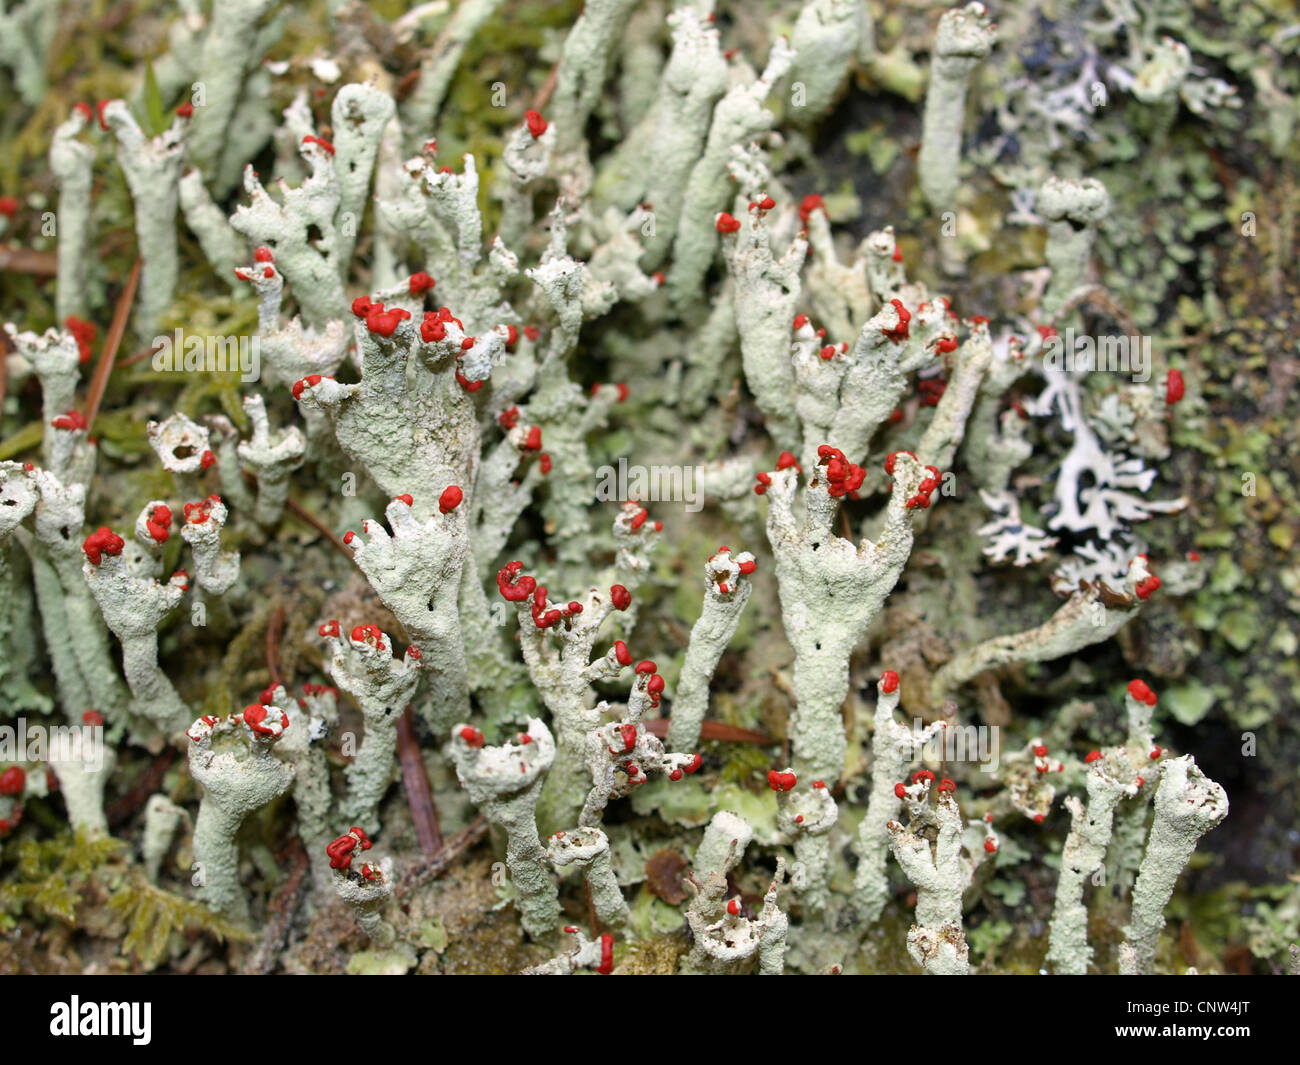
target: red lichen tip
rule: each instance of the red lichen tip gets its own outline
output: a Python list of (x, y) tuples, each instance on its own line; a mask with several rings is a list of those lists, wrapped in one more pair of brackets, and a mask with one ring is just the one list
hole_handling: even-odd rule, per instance
[(1166, 392), (1165, 396), (1166, 404), (1171, 406), (1183, 399), (1185, 392), (1185, 383), (1182, 373), (1177, 369), (1171, 368), (1168, 372), (1166, 378)]
[(897, 782), (894, 787), (894, 793), (897, 798), (902, 799), (906, 797), (906, 786), (901, 782)]
[(890, 670), (885, 670), (881, 675), (879, 682), (880, 690), (886, 694), (895, 692), (898, 689), (900, 681), (899, 675), (896, 671)]
[(87, 427), (87, 420), (79, 410), (71, 409), (64, 414), (51, 419), (51, 425), (56, 428), (71, 431), (84, 431)]
[(792, 772), (779, 772), (775, 770), (770, 770), (767, 775), (768, 784), (771, 789), (779, 793), (785, 793), (793, 790), (797, 783), (797, 775)]
[(383, 634), (381, 629), (376, 625), (370, 624), (356, 625), (351, 633), (351, 640), (355, 643), (367, 643), (381, 651), (385, 649), (381, 638)]
[(172, 514), (169, 508), (163, 504), (158, 504), (152, 508), (146, 522), (146, 529), (152, 539), (158, 543), (165, 543), (169, 537), (169, 529), (172, 519)]
[(905, 454), (909, 456), (915, 461), (916, 456), (912, 451), (903, 450), (890, 453), (883, 464), (884, 472), (888, 475), (893, 476), (895, 472), (897, 456), (901, 454)]
[(617, 661), (621, 666), (627, 666), (632, 664), (633, 659), (625, 642), (621, 640), (615, 642), (613, 650)]
[(26, 772), (22, 767), (12, 766), (0, 774), (0, 795), (16, 796), (22, 794), (25, 786)]
[(620, 584), (611, 585), (610, 592), (611, 602), (615, 609), (622, 611), (627, 609), (630, 605), (632, 600), (631, 594), (627, 588)]
[(246, 725), (256, 734), (262, 736), (278, 736), (289, 727), (289, 719), (283, 711), (258, 704), (253, 704), (246, 707), (242, 713), (242, 717)]
[(336, 619), (332, 619), (318, 627), (318, 635), (325, 637), (338, 637), (340, 634), (340, 622)]
[(498, 571), (497, 582), (500, 593), (505, 600), (512, 602), (522, 602), (528, 599), (533, 593), (536, 588), (536, 581), (533, 577), (521, 574), (523, 563), (519, 561), (513, 561)]
[(950, 793), (955, 793), (955, 782), (949, 778), (944, 778), (939, 781), (938, 790), (941, 793), (947, 792)]
[(1155, 692), (1142, 679), (1133, 679), (1127, 686), (1128, 695), (1138, 701), (1150, 706), (1155, 706), (1158, 698)]
[(1148, 599), (1152, 593), (1156, 591), (1160, 588), (1162, 583), (1159, 577), (1151, 575), (1138, 582), (1135, 586), (1135, 593), (1140, 600), (1144, 601)]
[(893, 328), (882, 328), (882, 334), (895, 343), (907, 340), (909, 336), (909, 326), (911, 315), (900, 299), (894, 298), (889, 301), (896, 311), (899, 323)]
[(302, 138), (301, 145), (315, 144), (327, 153), (331, 158), (335, 153), (335, 149), (333, 144), (327, 140), (313, 135), (307, 135)]
[(996, 853), (998, 848), (996, 842), (992, 839), (986, 839), (984, 842), (984, 847), (985, 851), (991, 854)]
[(83, 541), (83, 551), (92, 565), (100, 565), (104, 554), (115, 556), (120, 555), (125, 541), (106, 526), (102, 526)]
[(418, 271), (410, 276), (408, 283), (408, 288), (411, 295), (418, 295), (433, 289), (437, 283), (434, 278), (424, 271)]
[(399, 307), (385, 309), (382, 304), (374, 303), (369, 308), (365, 316), (366, 328), (370, 333), (385, 337), (391, 337), (401, 322), (411, 317), (409, 312)]
[(363, 830), (354, 826), (348, 833), (334, 840), (326, 846), (326, 852), (330, 859), (330, 866), (335, 869), (344, 870), (350, 867), (354, 851), (359, 846), (362, 851), (371, 849), (372, 844)]
[(458, 486), (452, 485), (446, 488), (439, 497), (439, 509), (442, 514), (448, 514), (457, 508), (463, 500), (463, 492)]
[(458, 734), (459, 738), (469, 746), (473, 748), (481, 748), (485, 741), (483, 733), (475, 728), (467, 726), (461, 729)]
[(324, 378), (320, 375), (312, 374), (296, 382), (291, 389), (294, 400), (299, 400), (304, 389), (308, 387), (314, 387), (320, 383)]
[(525, 116), (525, 123), (530, 134), (535, 139), (540, 138), (545, 132), (548, 127), (548, 123), (540, 113), (531, 109), (526, 111)]
[(825, 211), (825, 205), (822, 196), (818, 194), (809, 194), (803, 197), (799, 209), (799, 214), (800, 218), (806, 225), (812, 213), (817, 210)]
[(92, 347), (97, 331), (94, 324), (74, 316), (69, 316), (65, 321), (65, 327), (72, 335), (77, 342), (79, 354), (79, 363), (87, 363), (92, 357)]
[(717, 217), (715, 224), (716, 229), (719, 233), (728, 234), (737, 232), (740, 227), (740, 221), (727, 212), (721, 212)]
[(404, 493), (395, 496), (393, 501), (396, 502), (400, 501), (409, 507), (413, 506), (413, 496), (408, 493)]
[(657, 673), (657, 664), (652, 660), (643, 660), (636, 665), (635, 670), (637, 674), (647, 675)]
[(1090, 764), (1102, 758), (1102, 755), (1100, 751), (1093, 749), (1085, 757), (1085, 763)]

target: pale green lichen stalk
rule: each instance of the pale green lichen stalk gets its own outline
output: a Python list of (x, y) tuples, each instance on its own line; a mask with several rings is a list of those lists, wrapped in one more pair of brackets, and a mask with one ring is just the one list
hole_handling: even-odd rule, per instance
[(976, 66), (989, 55), (996, 37), (996, 28), (990, 21), (984, 4), (976, 2), (945, 12), (938, 23), (923, 118), (921, 147), (917, 162), (919, 183), (933, 213), (956, 212), (960, 170), (962, 134), (965, 119), (967, 82)]
[(556, 928), (560, 913), (557, 890), (547, 865), (547, 855), (538, 835), (535, 811), (543, 780), (555, 760), (556, 748), (551, 732), (540, 719), (533, 718), (516, 742), (491, 747), (485, 746), (482, 733), (466, 724), (458, 725), (452, 729), (451, 753), (460, 782), (490, 821), (507, 832), (506, 860), (522, 925), (529, 936), (538, 937)]
[(254, 705), (224, 719), (200, 718), (188, 728), (190, 772), (204, 791), (194, 832), (195, 879), (199, 897), (220, 912), (240, 922), (248, 922), (250, 911), (239, 873), (239, 852), (236, 836), (245, 819), (288, 789), (293, 782), (293, 767), (277, 757), (274, 746), (291, 724), (286, 714), (276, 708)]
[(1165, 923), (1164, 910), (1172, 895), (1175, 883), (1190, 859), (1201, 837), (1218, 825), (1228, 815), (1228, 797), (1221, 786), (1204, 775), (1190, 754), (1165, 762), (1154, 802), (1154, 816), (1145, 854), (1132, 895), (1132, 912), (1126, 932), (1126, 944), (1134, 950), (1137, 972), (1150, 972), (1154, 962), (1158, 937)]

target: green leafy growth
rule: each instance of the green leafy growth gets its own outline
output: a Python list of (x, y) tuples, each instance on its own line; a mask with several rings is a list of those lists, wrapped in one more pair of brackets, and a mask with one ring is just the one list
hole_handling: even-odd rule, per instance
[(0, 886), (0, 912), (17, 914), (26, 909), (38, 915), (71, 925), (76, 922), (78, 906), (81, 902), (81, 888), (92, 873), (124, 850), (124, 844), (110, 837), (92, 837), (79, 831), (76, 836), (64, 835), (46, 840), (23, 840), (18, 847), (16, 867)]
[(126, 884), (110, 897), (107, 905), (125, 920), (128, 930), (122, 944), (123, 953), (134, 957), (145, 970), (153, 969), (165, 956), (173, 932), (196, 931), (208, 932), (219, 940), (252, 941), (253, 935), (223, 919), (202, 903), (167, 891), (152, 885), (137, 871)]
[(145, 109), (146, 128), (150, 137), (156, 136), (164, 131), (169, 124), (164, 103), (151, 60), (146, 60), (144, 79), (143, 101)]

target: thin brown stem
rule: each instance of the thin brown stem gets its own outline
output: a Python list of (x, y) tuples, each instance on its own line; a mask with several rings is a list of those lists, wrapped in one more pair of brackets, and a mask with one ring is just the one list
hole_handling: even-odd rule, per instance
[(137, 258), (132, 268), (116, 305), (112, 321), (97, 363), (87, 396), (84, 411), (88, 434), (93, 432), (93, 425), (111, 374), (116, 356), (123, 337), (134, 301), (142, 269), (142, 260)]
[(443, 847), (438, 815), (413, 724), (413, 710), (409, 705), (397, 723), (398, 757), (408, 801), (418, 841), (426, 858), (433, 859)]

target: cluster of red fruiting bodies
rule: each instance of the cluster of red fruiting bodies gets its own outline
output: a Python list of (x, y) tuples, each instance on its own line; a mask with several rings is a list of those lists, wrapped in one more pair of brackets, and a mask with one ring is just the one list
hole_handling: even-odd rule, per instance
[[(537, 628), (550, 628), (583, 612), (582, 604), (573, 600), (563, 607), (549, 607), (546, 587), (538, 585), (534, 577), (522, 573), (523, 565), (522, 561), (512, 561), (498, 571), (497, 582), (500, 593), (507, 601), (518, 603), (526, 601), (532, 596), (531, 615)], [(630, 594), (624, 586), (616, 584), (610, 587), (611, 601), (617, 610), (625, 610), (632, 600)]]
[[(1052, 771), (1063, 772), (1065, 768), (1063, 763), (1049, 758), (1049, 748), (1040, 742), (1032, 748), (1036, 772), (1041, 775)], [(1128, 696), (1149, 706), (1156, 706), (1157, 695), (1144, 680), (1134, 678), (1127, 687)], [(900, 681), (897, 671), (884, 670), (878, 682), (881, 693), (892, 694), (898, 690)], [(781, 774), (773, 771), (768, 774), (769, 786), (778, 791), (789, 791), (794, 785), (793, 774)], [(922, 769), (914, 772), (911, 777), (912, 785), (922, 781), (935, 782), (935, 773)], [(949, 777), (939, 780), (937, 791), (954, 793), (956, 785)], [(1084, 757), (1085, 764), (1091, 764), (1104, 757), (1099, 750), (1093, 749)], [(906, 784), (899, 782), (894, 785), (895, 797), (905, 799), (908, 793)], [(1162, 747), (1154, 746), (1148, 756), (1153, 761), (1160, 759), (1164, 753)], [(984, 845), (988, 853), (996, 853), (997, 843), (989, 838)], [(1036, 823), (1043, 823), (1046, 815), (1039, 813), (1032, 818)], [(1139, 788), (1144, 786), (1145, 780), (1139, 776), (1135, 781)], [(990, 813), (985, 820), (993, 820)]]
[[(751, 558), (737, 563), (740, 574), (749, 576), (757, 570), (757, 561)], [(725, 580), (718, 579), (716, 573), (713, 578), (717, 585), (718, 592), (723, 595), (728, 595), (732, 589)], [(719, 554), (731, 551), (727, 545), (722, 545), (714, 555), (710, 556), (709, 562), (713, 562)]]
[[(787, 793), (793, 790), (797, 784), (797, 776), (794, 772), (786, 771), (770, 770), (767, 775), (768, 784), (771, 789), (779, 794)], [(826, 783), (821, 780), (815, 780), (812, 785), (813, 789), (826, 789)], [(797, 814), (794, 819), (795, 823), (802, 824), (804, 820), (803, 814)], [(736, 909), (729, 911), (734, 914), (740, 912)]]
[[(904, 505), (908, 509), (926, 509), (930, 506), (932, 493), (941, 486), (942, 475), (938, 468), (928, 464), (925, 468), (928, 475), (918, 484), (917, 494), (909, 498)], [(896, 467), (896, 462), (898, 454), (905, 454), (916, 460), (916, 456), (913, 452), (905, 450), (898, 452), (894, 452), (888, 455), (884, 464), (884, 472), (892, 477)]]
[[(523, 562), (515, 560), (498, 570), (497, 581), (499, 592), (508, 602), (521, 603), (531, 599), (530, 613), (535, 626), (540, 629), (552, 628), (562, 621), (568, 624), (570, 619), (582, 613), (584, 608), (580, 602), (572, 601), (562, 607), (549, 606), (547, 587), (538, 584), (535, 578), (523, 572)], [(644, 688), (652, 707), (658, 707), (665, 687), (665, 682), (654, 661), (647, 659), (636, 663), (634, 671), (638, 678), (644, 678)], [(619, 728), (624, 747), (622, 751), (610, 749), (613, 755), (627, 754), (635, 748), (639, 736), (636, 724), (626, 723)], [(615, 583), (609, 590), (610, 600), (615, 609), (622, 611), (631, 606), (631, 594), (625, 586)], [(617, 639), (612, 648), (619, 666), (631, 666), (634, 660), (625, 642)], [(694, 773), (702, 764), (702, 757), (697, 754), (689, 765), (669, 772), (669, 779), (679, 781), (684, 773)], [(481, 746), (484, 738), (476, 729), (462, 729), (461, 737), (472, 746)], [(639, 782), (640, 769), (629, 762), (626, 769), (634, 782)], [(750, 564), (746, 572), (753, 572), (754, 565)]]
[[(842, 451), (824, 443), (818, 447), (818, 466), (823, 468), (828, 493), (833, 497), (857, 499), (857, 491), (862, 485), (866, 471), (846, 458)], [(908, 509), (929, 508), (933, 491), (940, 487), (942, 474), (935, 466), (926, 466), (928, 476), (921, 481), (917, 493), (905, 502)], [(764, 495), (772, 483), (771, 473), (759, 472), (756, 476), (755, 494)], [(794, 468), (802, 470), (794, 455), (787, 451), (778, 457), (777, 470)], [(887, 458), (884, 465), (885, 472), (893, 477), (897, 454), (906, 454), (916, 458), (912, 451), (892, 452)]]
[[(330, 860), (330, 867), (337, 870), (349, 870), (358, 848), (363, 851), (371, 849), (372, 843), (365, 832), (359, 827), (353, 826), (348, 832), (326, 845), (326, 852)], [(375, 879), (378, 873), (373, 867), (367, 865), (362, 867), (361, 874), (367, 879)]]
[[(1135, 593), (1140, 600), (1146, 601), (1153, 592), (1157, 591), (1163, 583), (1158, 576), (1152, 574), (1135, 583)], [(1141, 559), (1149, 565), (1149, 560), (1146, 555), (1138, 555)]]

